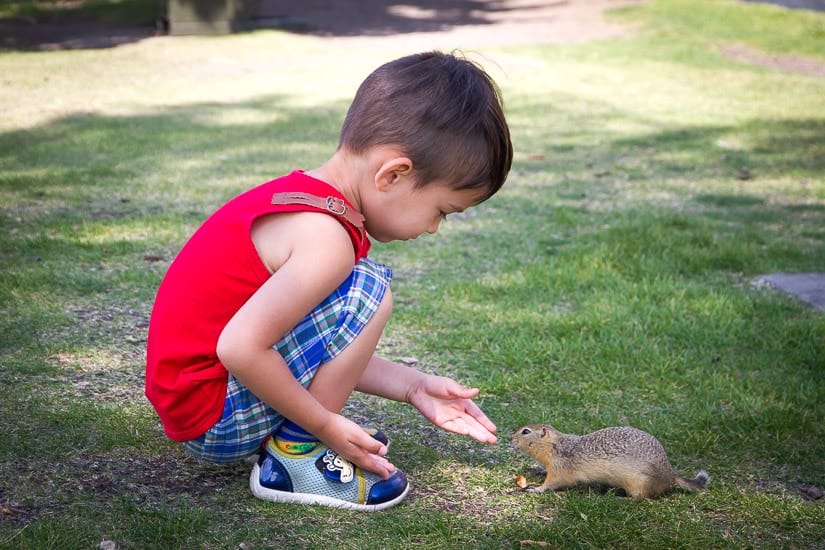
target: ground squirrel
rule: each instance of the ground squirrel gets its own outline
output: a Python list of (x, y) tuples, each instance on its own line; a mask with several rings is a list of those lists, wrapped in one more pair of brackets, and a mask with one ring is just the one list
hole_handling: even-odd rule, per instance
[(621, 488), (632, 498), (656, 498), (674, 485), (691, 492), (705, 488), (710, 478), (704, 470), (698, 472), (694, 479), (684, 478), (674, 471), (669, 462), (664, 449), (657, 439), (648, 433), (632, 427), (608, 427), (582, 436), (562, 433), (548, 425), (529, 425), (519, 429), (512, 434), (512, 445), (536, 460), (546, 469), (546, 478), (540, 486), (525, 488), (531, 492), (541, 492), (582, 484), (598, 484)]

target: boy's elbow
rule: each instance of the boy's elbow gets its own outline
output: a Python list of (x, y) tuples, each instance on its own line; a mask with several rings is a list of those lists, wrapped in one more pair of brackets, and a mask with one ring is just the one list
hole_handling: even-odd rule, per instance
[(245, 346), (241, 345), (228, 331), (224, 330), (219, 337), (216, 346), (216, 354), (218, 359), (225, 368), (231, 373), (235, 373), (242, 368), (246, 361), (243, 356), (243, 350)]

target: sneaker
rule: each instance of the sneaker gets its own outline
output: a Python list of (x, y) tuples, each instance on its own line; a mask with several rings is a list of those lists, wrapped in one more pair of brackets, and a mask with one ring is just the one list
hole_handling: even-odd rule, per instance
[(284, 503), (314, 504), (363, 511), (376, 511), (385, 509), (400, 503), (407, 495), (409, 487), (405, 474), (396, 469), (387, 480), (355, 466), (324, 445), (319, 444), (316, 449), (302, 455), (291, 455), (283, 452), (273, 445), (267, 445), (252, 470), (250, 477), (250, 488), (254, 496), (261, 499)]

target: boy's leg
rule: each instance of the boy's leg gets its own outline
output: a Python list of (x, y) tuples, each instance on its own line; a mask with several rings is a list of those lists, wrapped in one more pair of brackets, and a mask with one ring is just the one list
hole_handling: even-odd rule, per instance
[[(320, 366), (309, 384), (308, 390), (324, 408), (332, 412), (339, 413), (353, 392), (368, 363), (374, 352), (388, 320), (392, 309), (392, 292), (387, 288), (378, 308), (363, 330), (343, 351), (328, 362)], [(301, 427), (286, 419), (273, 435), (275, 442), (282, 450), (287, 451), (292, 448), (307, 447), (319, 442), (316, 438)], [(384, 444), (389, 442), (382, 432), (372, 434)]]
[(337, 356), (319, 368), (308, 389), (311, 394), (327, 409), (339, 413), (354, 390), (376, 348), (392, 310), (392, 294), (388, 287), (377, 310), (372, 318), (365, 326), (362, 332)]
[[(334, 307), (331, 315), (315, 312), (311, 315), (313, 330), (330, 325), (329, 319), (335, 318), (335, 334), (321, 339), (321, 346), (297, 346), (289, 340), (300, 341), (303, 330), (298, 326), (294, 334), (276, 346), (290, 365), (298, 363), (314, 364), (317, 353), (324, 353), (320, 363), (312, 372), (302, 373), (300, 368), (292, 368), (296, 375), (325, 409), (339, 412), (353, 391), (374, 352), (392, 310), (392, 298), (389, 288), (391, 272), (385, 267), (367, 260), (359, 263), (350, 279), (338, 290), (345, 295), (346, 306)], [(250, 478), (250, 486), (256, 497), (274, 501), (319, 504), (362, 510), (378, 510), (397, 504), (406, 496), (408, 485), (404, 473), (397, 469), (388, 480), (384, 480), (349, 463), (292, 422), (285, 421), (267, 442)]]
[[(378, 342), (392, 311), (392, 297), (391, 290), (387, 288), (378, 308), (363, 330), (343, 351), (328, 362), (319, 367), (308, 388), (309, 392), (329, 411), (339, 413), (354, 390), (377, 346)], [(297, 425), (287, 419), (273, 435), (282, 448), (288, 448), (290, 444), (304, 445), (317, 442), (316, 438)], [(376, 430), (368, 430), (370, 434), (387, 446), (389, 441), (383, 432)]]

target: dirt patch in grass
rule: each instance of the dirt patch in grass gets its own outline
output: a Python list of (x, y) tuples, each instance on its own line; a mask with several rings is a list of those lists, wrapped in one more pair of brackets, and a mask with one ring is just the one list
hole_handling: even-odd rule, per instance
[(742, 62), (754, 64), (773, 69), (777, 69), (792, 72), (808, 74), (825, 77), (825, 63), (816, 59), (800, 55), (780, 54), (767, 54), (744, 45), (739, 44), (727, 46), (723, 50), (724, 54), (732, 58)]
[[(243, 488), (251, 466), (243, 462), (231, 465), (215, 465), (199, 461), (182, 453), (177, 455), (147, 456), (119, 450), (110, 454), (77, 455), (46, 463), (36, 460), (6, 462), (2, 469), (4, 481), (0, 486), (0, 519), (18, 524), (26, 524), (41, 518), (60, 515), (80, 502), (94, 502), (96, 506), (104, 508), (124, 496), (138, 506), (152, 508), (196, 505), (219, 509), (218, 500)], [(10, 480), (17, 480), (15, 489), (7, 485)]]
[(0, 520), (11, 522), (17, 524), (27, 524), (39, 517), (39, 512), (37, 508), (32, 506), (24, 506), (12, 500), (7, 496), (5, 487), (0, 486)]

